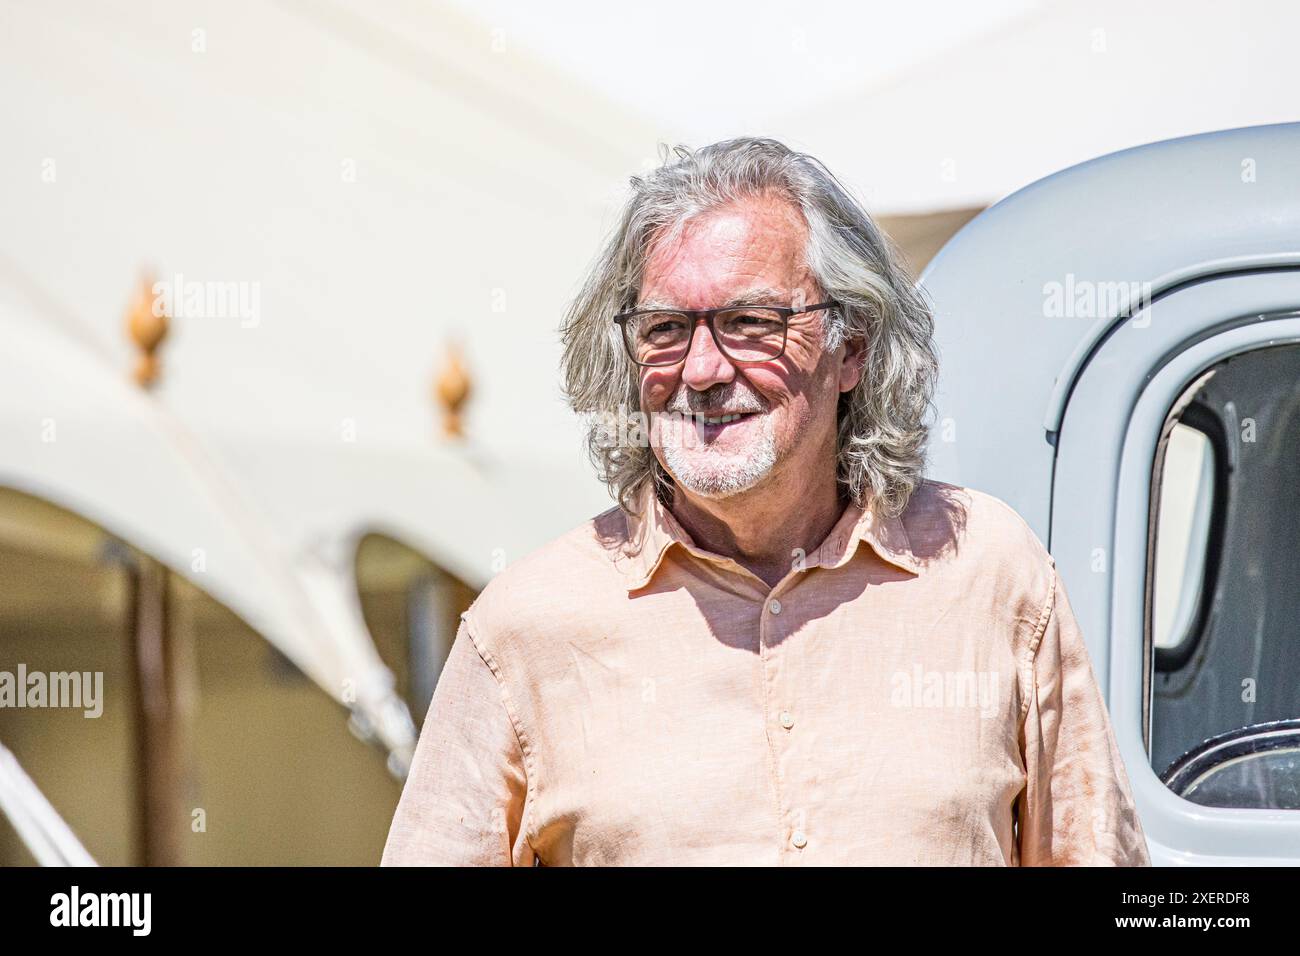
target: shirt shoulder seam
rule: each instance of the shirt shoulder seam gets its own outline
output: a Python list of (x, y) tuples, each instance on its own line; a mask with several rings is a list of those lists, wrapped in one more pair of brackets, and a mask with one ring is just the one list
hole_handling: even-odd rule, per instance
[(462, 615), (467, 634), (480, 657), (493, 675), (501, 694), (502, 702), (508, 716), (523, 758), (525, 774), (525, 802), (521, 813), (520, 830), (529, 846), (536, 856), (534, 845), (534, 835), (531, 831), (531, 819), (537, 782), (533, 748), (530, 739), (516, 711), (508, 687), (496, 656), (476, 634), (468, 612)]
[(1054, 562), (1048, 561), (1048, 576), (1047, 593), (1028, 646), (1026, 664), (1029, 687), (1022, 702), (1020, 717), (1022, 721), (1027, 714), (1030, 703), (1030, 695), (1036, 691), (1036, 682), (1034, 678), (1034, 668), (1038, 651), (1055, 608), (1055, 599), (1057, 572)]

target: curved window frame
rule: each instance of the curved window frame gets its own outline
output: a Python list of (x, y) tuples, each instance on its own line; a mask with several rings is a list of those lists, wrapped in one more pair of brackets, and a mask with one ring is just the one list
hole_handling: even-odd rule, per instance
[[(1177, 402), (1170, 413), (1171, 421), (1156, 451), (1153, 467), (1148, 536), (1148, 563), (1145, 623), (1146, 638), (1152, 654), (1152, 666), (1155, 672), (1166, 673), (1180, 670), (1189, 662), (1202, 642), (1220, 571), (1229, 502), (1229, 481), (1231, 469), (1231, 452), (1223, 422), (1209, 410), (1191, 401), (1179, 411)], [(1156, 646), (1154, 632), (1156, 561), (1161, 511), (1160, 500), (1164, 477), (1165, 455), (1174, 425), (1182, 425), (1198, 432), (1206, 438), (1212, 459), (1213, 485), (1209, 508), (1208, 526), (1194, 602), (1177, 642), (1167, 647)], [(1210, 368), (1197, 377), (1198, 384)]]
[(1107, 703), (1113, 728), (1155, 865), (1194, 864), (1243, 865), (1261, 861), (1300, 862), (1300, 812), (1206, 808), (1176, 796), (1161, 780), (1151, 763), (1145, 705), (1152, 671), (1150, 646), (1144, 646), (1144, 571), (1149, 551), (1148, 532), (1154, 457), (1169, 410), (1200, 372), (1234, 355), (1276, 345), (1300, 344), (1300, 272), (1299, 268), (1203, 275), (1196, 281), (1162, 292), (1148, 309), (1116, 325), (1078, 375), (1057, 437), (1049, 543), (1070, 595)]

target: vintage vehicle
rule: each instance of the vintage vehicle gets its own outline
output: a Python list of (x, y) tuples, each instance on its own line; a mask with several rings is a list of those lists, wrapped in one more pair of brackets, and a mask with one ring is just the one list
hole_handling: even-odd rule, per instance
[(1147, 145), (1090, 161), (1037, 182), (982, 213), (949, 241), (920, 279), (935, 307), (942, 368), (930, 474), (1000, 496), (1024, 517), (1055, 557), (1102, 685), (1155, 864), (1300, 863), (1300, 561), (1300, 142), (1300, 123), (1217, 132)]

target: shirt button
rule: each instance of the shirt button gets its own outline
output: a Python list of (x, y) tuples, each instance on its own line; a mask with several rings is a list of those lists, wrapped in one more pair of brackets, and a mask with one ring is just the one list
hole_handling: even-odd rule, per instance
[(772, 599), (769, 603), (769, 610), (774, 615), (780, 615), (782, 608), (780, 601), (776, 599)]
[(779, 716), (779, 720), (782, 727), (787, 730), (792, 728), (794, 724), (794, 719), (792, 714), (787, 711), (783, 711)]
[(802, 849), (807, 845), (807, 835), (801, 830), (795, 830), (791, 836), (791, 842), (794, 847)]

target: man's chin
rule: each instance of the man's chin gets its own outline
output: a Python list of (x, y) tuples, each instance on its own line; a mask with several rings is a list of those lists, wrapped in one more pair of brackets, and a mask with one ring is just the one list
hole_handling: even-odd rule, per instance
[(664, 466), (677, 485), (693, 495), (714, 500), (721, 500), (735, 497), (751, 490), (760, 485), (771, 472), (772, 466), (764, 463), (740, 462), (730, 465), (714, 461), (674, 461), (672, 456), (665, 456), (669, 459)]
[(680, 479), (675, 479), (677, 485), (694, 496), (706, 499), (719, 501), (734, 498), (752, 489), (756, 483), (745, 485), (740, 485), (723, 482), (712, 482), (684, 481)]

